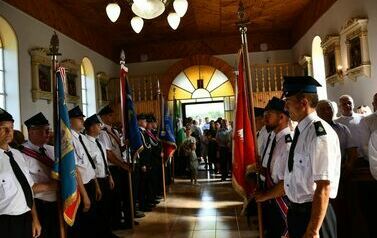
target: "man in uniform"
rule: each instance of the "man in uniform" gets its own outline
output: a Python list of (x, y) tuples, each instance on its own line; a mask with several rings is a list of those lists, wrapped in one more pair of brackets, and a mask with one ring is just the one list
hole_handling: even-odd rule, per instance
[(88, 148), (91, 153), (95, 166), (96, 178), (101, 189), (102, 197), (98, 202), (97, 210), (98, 214), (98, 221), (100, 222), (101, 230), (102, 237), (119, 237), (111, 232), (110, 213), (111, 202), (109, 199), (110, 191), (114, 189), (114, 182), (109, 169), (105, 148), (104, 144), (97, 139), (101, 131), (101, 124), (96, 114), (94, 114), (85, 120), (84, 125), (88, 140)]
[(288, 199), (285, 195), (284, 190), (284, 179), (285, 167), (287, 162), (289, 150), (292, 141), (291, 130), (288, 124), (289, 120), (288, 112), (285, 109), (285, 103), (283, 100), (273, 97), (268, 103), (265, 109), (266, 113), (265, 120), (266, 126), (272, 130), (272, 135), (271, 142), (262, 158), (262, 170), (264, 185), (264, 189), (261, 191), (254, 194), (257, 202), (264, 202), (265, 220), (267, 233), (266, 238), (274, 238), (287, 237), (288, 233), (287, 220), (287, 211), (289, 203)]
[(284, 94), (286, 98), (286, 107), (292, 120), (298, 121), (290, 149), (284, 177), (284, 190), (291, 203), (288, 212), (287, 220), (288, 218), (289, 237), (294, 238), (307, 238), (311, 237), (332, 238), (337, 237), (336, 224), (336, 218), (333, 210), (329, 202), (329, 198), (335, 198), (337, 194), (340, 174), (341, 155), (339, 142), (337, 134), (328, 123), (318, 117), (315, 110), (318, 102), (317, 87), (321, 86), (315, 79), (309, 76), (303, 77), (285, 77), (283, 87)]
[(33, 190), (35, 197), (34, 201), (42, 227), (43, 227), (42, 232), (40, 237), (44, 238), (55, 237), (59, 237), (59, 224), (58, 209), (56, 199), (57, 182), (51, 178), (51, 172), (54, 162), (54, 147), (47, 144), (49, 137), (49, 122), (41, 112), (26, 120), (24, 123), (28, 129), (28, 136), (29, 140), (20, 147), (20, 151), (24, 154), (25, 162), (30, 172), (30, 175), (34, 181)]
[(105, 105), (97, 114), (102, 125), (101, 128), (102, 129), (99, 135), (99, 139), (104, 145), (109, 163), (108, 163), (110, 172), (113, 178), (115, 185), (114, 189), (111, 193), (110, 199), (112, 204), (111, 211), (111, 223), (114, 229), (127, 229), (132, 227), (130, 211), (131, 210), (129, 198), (129, 180), (128, 173), (129, 167), (123, 155), (124, 150), (124, 146), (118, 131), (113, 128), (113, 124), (115, 123), (114, 112), (112, 108), (108, 105)]
[(10, 148), (9, 144), (13, 138), (13, 125), (14, 121), (12, 116), (7, 112), (0, 108), (0, 229), (1, 237), (24, 238), (35, 237), (39, 237), (41, 233), (41, 227), (39, 222), (35, 205), (33, 202), (33, 195), (31, 187), (33, 186), (33, 182), (30, 176), (23, 157), (21, 153), (17, 150)]
[(91, 154), (88, 139), (81, 132), (84, 128), (84, 122), (83, 118), (84, 116), (78, 105), (68, 112), (70, 118), (72, 138), (74, 148), (77, 172), (77, 177), (78, 187), (81, 198), (81, 202), (77, 212), (76, 219), (74, 225), (68, 230), (69, 238), (94, 237), (98, 236), (97, 230), (99, 230), (97, 226), (93, 227), (93, 224), (97, 223), (96, 217), (97, 215), (95, 210), (96, 202), (101, 199), (101, 191), (97, 181), (95, 171), (96, 167)]

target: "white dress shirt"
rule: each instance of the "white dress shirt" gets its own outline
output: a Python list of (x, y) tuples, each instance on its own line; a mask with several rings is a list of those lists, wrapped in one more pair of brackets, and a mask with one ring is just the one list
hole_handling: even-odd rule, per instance
[[(328, 123), (318, 117), (316, 112), (313, 112), (301, 121), (297, 126), (300, 132), (294, 152), (293, 161), (294, 161), (293, 170), (289, 173), (288, 166), (288, 162), (285, 170), (284, 183), (284, 189), (290, 201), (298, 203), (312, 202), (314, 193), (316, 188), (316, 181), (322, 180), (326, 180), (330, 182), (330, 198), (335, 198), (337, 194), (340, 175), (341, 157), (339, 141), (336, 133)], [(316, 130), (315, 125), (319, 120), (323, 126)], [(321, 132), (325, 131), (324, 135), (317, 135), (317, 130)]]
[[(271, 148), (272, 142), (275, 137), (276, 143), (274, 150), (272, 152), (272, 156), (270, 166), (270, 170), (272, 179), (275, 184), (284, 179), (285, 168), (287, 163), (289, 151), (292, 140), (292, 133), (289, 127), (287, 127), (276, 134), (276, 136), (274, 132), (271, 136), (271, 139), (265, 155), (262, 161), (262, 167), (267, 168), (268, 160), (271, 152)], [(290, 140), (286, 140), (286, 135), (290, 135)]]
[(370, 170), (373, 177), (377, 180), (377, 130), (371, 134), (369, 142), (369, 160)]
[(91, 154), (92, 154), (89, 147), (89, 142), (85, 135), (77, 133), (76, 131), (72, 130), (71, 131), (72, 135), (72, 139), (75, 153), (75, 159), (76, 165), (80, 173), (82, 180), (83, 184), (87, 184), (91, 180), (95, 178), (95, 171), (92, 166), (86, 153), (84, 148), (81, 143), (79, 139), (80, 134), (81, 136), (83, 141), (90, 155)]
[[(104, 178), (107, 176), (105, 168), (104, 160), (103, 160), (101, 151), (96, 142), (96, 138), (92, 137), (93, 136), (86, 135), (89, 142), (88, 148), (89, 147), (91, 152), (91, 156), (96, 166), (96, 171), (95, 169), (96, 177), (99, 178)], [(102, 142), (98, 141), (101, 145), (105, 158), (106, 162), (107, 160), (106, 149)]]
[[(23, 154), (25, 159), (25, 163), (28, 169), (31, 177), (35, 183), (47, 183), (51, 181), (51, 168), (48, 167), (41, 162), (36, 159), (25, 154)], [(34, 193), (34, 197), (45, 201), (52, 202), (56, 201), (56, 191), (45, 191), (47, 192)], [(44, 145), (46, 155), (54, 162), (54, 147), (49, 145)], [(23, 146), (32, 150), (38, 153), (40, 153), (39, 151), (40, 147), (33, 144), (29, 141), (28, 141), (23, 144)]]
[[(9, 160), (9, 157), (5, 154), (3, 149), (0, 149), (0, 215), (21, 215), (31, 210), (27, 205), (25, 197), (23, 190), (14, 173)], [(34, 183), (30, 177), (28, 168), (26, 166), (24, 158), (21, 153), (17, 150), (10, 148), (10, 152), (11, 151), (16, 162), (24, 174), (29, 183), (30, 187), (32, 187)]]
[(352, 116), (342, 116), (335, 120), (335, 121), (340, 123), (346, 125), (350, 131), (351, 134), (355, 141), (358, 148), (358, 155), (360, 159), (362, 157), (367, 160), (368, 158), (368, 152), (367, 146), (369, 141), (370, 133), (367, 128), (362, 116), (361, 115), (356, 113), (352, 113)]
[[(123, 157), (118, 143), (117, 142), (107, 131), (111, 131), (114, 133), (111, 129), (111, 126), (104, 124), (102, 124), (101, 129), (102, 129), (99, 135), (99, 139), (102, 143), (104, 145), (105, 153), (107, 149), (108, 150), (112, 151), (115, 155), (120, 161), (123, 161)], [(121, 141), (118, 133), (115, 129), (115, 137), (116, 135), (119, 139), (119, 141)], [(110, 162), (109, 163), (108, 165), (115, 165)], [(105, 127), (106, 129), (106, 130), (104, 129)]]
[(261, 130), (258, 133), (257, 141), (258, 149), (258, 155), (261, 156), (262, 156), (264, 150), (267, 143), (267, 138), (268, 140), (269, 133), (264, 125)]

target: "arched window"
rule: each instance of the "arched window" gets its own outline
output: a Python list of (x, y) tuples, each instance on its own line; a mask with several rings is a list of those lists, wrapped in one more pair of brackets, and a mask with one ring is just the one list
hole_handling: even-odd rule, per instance
[(93, 66), (90, 60), (86, 57), (82, 60), (81, 69), (81, 88), (82, 110), (84, 114), (84, 115), (88, 117), (96, 113), (96, 101), (94, 71)]
[(327, 99), (327, 95), (326, 78), (325, 74), (324, 57), (323, 50), (321, 46), (321, 39), (318, 35), (313, 39), (312, 46), (312, 52), (313, 70), (314, 78), (323, 86), (318, 88), (318, 93), (319, 99)]
[(4, 18), (0, 16), (0, 106), (9, 112), (13, 117), (15, 121), (13, 126), (17, 129), (21, 128), (20, 96), (19, 87), (19, 81), (18, 58), (18, 43), (17, 38), (15, 32), (11, 26)]
[(4, 66), (4, 59), (3, 48), (3, 44), (1, 38), (0, 39), (0, 106), (1, 108), (5, 108), (5, 101), (6, 97), (5, 90), (5, 83)]

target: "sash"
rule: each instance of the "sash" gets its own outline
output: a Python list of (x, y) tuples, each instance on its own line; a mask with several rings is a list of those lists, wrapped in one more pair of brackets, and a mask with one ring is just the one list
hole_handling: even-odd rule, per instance
[(54, 161), (45, 154), (42, 154), (24, 146), (20, 148), (20, 151), (24, 154), (33, 158), (37, 160), (49, 168), (52, 168), (54, 164)]
[(113, 129), (110, 131), (106, 126), (102, 129), (105, 131), (115, 140), (121, 150), (121, 145), (120, 138), (112, 131), (114, 129), (110, 128)]
[[(275, 202), (279, 209), (281, 215), (285, 223), (285, 228), (283, 233), (282, 236), (287, 237), (288, 235), (288, 230), (287, 217), (289, 201), (287, 197), (288, 196), (284, 196), (272, 199)], [(272, 158), (271, 157), (268, 161), (265, 175), (266, 181), (266, 185), (267, 189), (271, 189), (275, 184), (273, 181), (271, 174), (270, 165), (271, 167), (271, 162)]]
[(151, 141), (150, 141), (153, 146), (158, 146), (160, 140), (150, 131), (148, 130), (146, 130), (146, 132), (151, 139)]

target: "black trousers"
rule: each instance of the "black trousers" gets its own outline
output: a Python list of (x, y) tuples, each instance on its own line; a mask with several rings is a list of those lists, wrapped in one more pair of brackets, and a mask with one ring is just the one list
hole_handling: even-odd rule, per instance
[(9, 215), (0, 215), (0, 236), (6, 238), (31, 238), (32, 236), (32, 221), (31, 212), (26, 212), (25, 214), (13, 216)]
[(97, 178), (102, 194), (102, 196), (101, 200), (97, 202), (97, 218), (98, 226), (100, 229), (100, 233), (103, 234), (102, 237), (111, 237), (110, 235), (112, 234), (111, 230), (110, 209), (111, 206), (110, 193), (109, 179), (107, 177), (105, 178)]
[(281, 238), (281, 237), (284, 233), (286, 228), (286, 224), (280, 211), (280, 209), (276, 203), (276, 202), (272, 200), (267, 200), (269, 201), (264, 202), (262, 206), (263, 208), (263, 214), (265, 214), (263, 217), (263, 221), (265, 225), (266, 234), (265, 237), (268, 238)]
[(59, 215), (57, 204), (57, 202), (49, 202), (38, 199), (34, 199), (35, 204), (38, 215), (39, 220), (42, 227), (42, 232), (40, 237), (42, 238), (59, 237), (60, 233), (59, 226), (59, 219), (58, 215)]
[[(289, 238), (302, 238), (306, 230), (310, 220), (312, 205), (311, 201), (310, 203), (298, 204), (291, 203), (290, 207), (288, 210), (288, 217), (287, 215), (288, 222)], [(330, 203), (329, 205), (323, 223), (320, 230), (320, 238), (337, 238), (337, 229), (336, 218), (335, 213)]]
[(221, 147), (219, 148), (220, 154), (220, 164), (221, 176), (222, 180), (224, 180), (228, 177), (229, 169), (229, 160), (231, 160), (230, 153), (229, 154), (229, 149), (225, 147)]
[(87, 193), (91, 202), (90, 208), (87, 212), (83, 212), (83, 208), (84, 206), (82, 200), (77, 211), (75, 222), (73, 226), (68, 228), (68, 238), (72, 238), (93, 237), (100, 238), (100, 234), (98, 232), (99, 228), (96, 226), (97, 222), (96, 218), (97, 216), (96, 210), (95, 189), (95, 182), (96, 181), (92, 180), (84, 185)]

